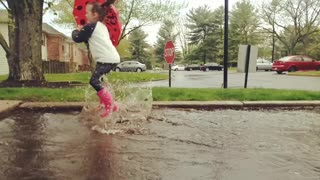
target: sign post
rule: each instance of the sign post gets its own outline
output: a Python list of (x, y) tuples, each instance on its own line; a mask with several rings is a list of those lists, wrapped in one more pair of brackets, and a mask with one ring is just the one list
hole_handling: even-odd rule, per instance
[(175, 53), (175, 47), (172, 41), (168, 41), (165, 46), (164, 49), (164, 57), (167, 64), (169, 64), (169, 87), (171, 87), (171, 68), (173, 61), (174, 63)]

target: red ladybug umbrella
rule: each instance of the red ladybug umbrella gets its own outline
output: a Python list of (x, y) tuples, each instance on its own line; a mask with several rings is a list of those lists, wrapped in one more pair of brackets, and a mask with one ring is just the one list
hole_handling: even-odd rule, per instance
[[(103, 22), (106, 26), (109, 31), (110, 37), (111, 40), (114, 46), (117, 46), (120, 38), (121, 32), (121, 25), (119, 17), (119, 14), (116, 8), (112, 5), (108, 6), (110, 7), (105, 8), (107, 12), (107, 14)], [(105, 0), (75, 0), (73, 14), (78, 25), (83, 25), (87, 24), (87, 19), (85, 15), (86, 13), (86, 4), (93, 2), (97, 2), (101, 4), (105, 3), (107, 1)]]

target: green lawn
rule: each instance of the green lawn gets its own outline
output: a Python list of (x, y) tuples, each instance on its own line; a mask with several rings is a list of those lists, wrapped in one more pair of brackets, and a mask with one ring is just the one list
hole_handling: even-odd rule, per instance
[(320, 77), (320, 71), (299, 71), (297, 72), (290, 72), (289, 75), (302, 76), (309, 76)]
[[(154, 101), (227, 101), (231, 100), (246, 101), (262, 101), (285, 100), (320, 100), (320, 92), (314, 91), (281, 90), (273, 89), (203, 89), (193, 89), (171, 88), (162, 88), (158, 87), (152, 89), (153, 97)], [(55, 89), (41, 88), (0, 88), (0, 100), (12, 100), (35, 101), (62, 102), (85, 101), (85, 95), (86, 87), (81, 88), (59, 88)], [(89, 88), (93, 93), (92, 88)]]
[(0, 75), (0, 82), (6, 80), (8, 76), (6, 75)]
[[(141, 73), (121, 72), (113, 72), (107, 75), (109, 81), (112, 82), (120, 81), (123, 82), (142, 82), (159, 80), (163, 80), (168, 79), (168, 75), (167, 74), (153, 73), (149, 73), (145, 72)], [(45, 74), (45, 77), (48, 82), (71, 82), (88, 83), (91, 75), (91, 73), (87, 72), (81, 72), (83, 73), (78, 73), (58, 74)], [(0, 81), (6, 80), (7, 76), (8, 75), (1, 75), (0, 77)]]
[(171, 88), (173, 89), (165, 88), (153, 88), (153, 97), (155, 101), (178, 101), (182, 100), (183, 101), (226, 101), (230, 100), (245, 101), (263, 101), (286, 100), (320, 100), (320, 92), (314, 91), (306, 91), (290, 90), (268, 89), (187, 89)]

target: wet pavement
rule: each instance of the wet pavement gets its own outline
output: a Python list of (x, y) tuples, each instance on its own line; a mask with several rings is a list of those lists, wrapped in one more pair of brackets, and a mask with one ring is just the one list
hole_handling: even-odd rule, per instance
[(61, 112), (29, 111), (20, 109), (12, 112), (10, 116), (0, 120), (0, 179), (80, 179), (151, 180), (181, 180), (195, 179), (211, 180), (215, 179), (220, 180), (268, 180), (272, 179), (293, 180), (320, 179), (320, 113), (315, 111), (236, 111), (232, 110), (214, 111), (206, 111), (163, 109), (153, 110), (151, 115), (146, 119), (124, 119), (114, 122), (117, 125), (109, 126), (110, 130), (128, 129), (112, 135), (102, 134), (91, 130), (83, 122), (82, 116), (77, 112)]
[[(269, 72), (260, 71), (253, 73), (249, 73), (248, 80), (248, 88), (265, 88), (284, 89), (307, 90), (311, 90), (320, 91), (320, 78), (318, 77), (294, 76), (290, 76), (286, 74), (278, 74), (274, 72)], [(223, 72), (213, 71), (208, 72), (196, 71), (172, 71), (172, 87), (183, 88), (219, 88), (223, 87)], [(243, 88), (244, 86), (245, 74), (243, 73), (230, 72), (228, 75), (228, 88)], [(153, 87), (168, 87), (168, 79), (163, 81), (156, 81), (148, 83), (143, 83), (142, 85)]]

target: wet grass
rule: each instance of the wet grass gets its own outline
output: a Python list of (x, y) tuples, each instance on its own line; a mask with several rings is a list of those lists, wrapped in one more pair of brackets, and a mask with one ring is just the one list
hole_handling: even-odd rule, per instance
[(265, 101), (286, 100), (284, 101), (291, 100), (320, 100), (320, 92), (314, 91), (285, 90), (273, 89), (212, 89), (190, 89), (182, 88), (184, 89), (178, 88), (153, 88), (153, 99), (156, 101), (229, 101), (233, 100), (238, 101)]
[(0, 100), (18, 100), (34, 102), (80, 102), (85, 100), (85, 88), (59, 88), (55, 89), (43, 88), (0, 88)]
[(290, 72), (289, 75), (300, 76), (307, 76), (320, 77), (320, 71), (299, 71), (297, 72)]
[[(153, 97), (154, 101), (228, 101), (232, 100), (239, 101), (268, 101), (283, 100), (287, 101), (294, 100), (320, 100), (320, 92), (314, 91), (283, 90), (273, 89), (201, 89), (170, 88), (157, 88), (152, 88)], [(51, 102), (80, 102), (85, 100), (85, 93), (86, 87), (80, 88), (59, 88), (55, 89), (43, 88), (0, 88), (0, 100), (17, 100), (28, 101)]]
[(8, 76), (9, 75), (0, 75), (0, 82), (6, 80)]
[[(169, 79), (167, 74), (153, 73), (149, 73), (145, 72), (141, 73), (127, 72), (113, 72), (109, 74), (108, 75), (108, 81), (111, 82), (125, 82), (129, 83), (144, 82)], [(78, 73), (58, 74), (45, 74), (45, 77), (48, 82), (67, 82), (88, 83), (91, 76), (91, 73), (87, 72), (80, 72), (82, 73)], [(1, 75), (0, 77), (0, 81), (5, 81), (3, 80), (7, 79), (7, 75)]]

